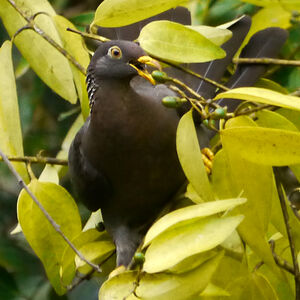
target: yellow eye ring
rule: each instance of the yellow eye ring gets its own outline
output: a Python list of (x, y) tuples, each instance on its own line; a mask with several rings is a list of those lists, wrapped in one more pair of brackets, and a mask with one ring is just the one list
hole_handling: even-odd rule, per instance
[(108, 49), (108, 54), (111, 58), (116, 59), (121, 59), (122, 57), (122, 53), (121, 49), (117, 46), (113, 46)]

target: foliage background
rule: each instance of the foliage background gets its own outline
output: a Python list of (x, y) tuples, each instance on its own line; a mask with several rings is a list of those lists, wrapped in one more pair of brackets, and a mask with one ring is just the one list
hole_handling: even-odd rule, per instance
[[(92, 280), (85, 282), (66, 295), (60, 297), (55, 294), (44, 274), (43, 267), (23, 238), (19, 236), (10, 236), (10, 232), (17, 223), (16, 212), (16, 202), (19, 190), (14, 178), (10, 174), (4, 164), (0, 164), (0, 299), (20, 300), (24, 299), (41, 300), (68, 299), (72, 300), (79, 299), (97, 299), (98, 289), (98, 283)], [(69, 128), (76, 118), (76, 114), (72, 113), (75, 107), (65, 101), (61, 101), (60, 97), (48, 88), (26, 64), (14, 46), (13, 51), (13, 58), (17, 81), (17, 88), (23, 135), (24, 153), (35, 156), (42, 151), (43, 155), (52, 157), (56, 155)], [(195, 12), (195, 21), (201, 24), (211, 25), (215, 26), (231, 20), (240, 15), (246, 13), (252, 15), (259, 10), (258, 6), (236, 0), (205, 0), (200, 2), (194, 1), (192, 5)], [(50, 1), (57, 13), (61, 14), (68, 18), (81, 29), (93, 20), (93, 13), (99, 4), (99, 1), (79, 1), (58, 0)], [(286, 67), (276, 69), (271, 77), (290, 92), (295, 91), (300, 85), (300, 68)], [(295, 21), (290, 30), (290, 36), (282, 51), (282, 56), (291, 59), (300, 59), (300, 45), (299, 41), (300, 31), (300, 23)], [(9, 37), (0, 21), (0, 45)], [(33, 170), (37, 176), (43, 169), (43, 165), (33, 165)], [(80, 212), (84, 221), (88, 216), (88, 211), (80, 205)], [(67, 175), (61, 184), (70, 190), (70, 185)]]

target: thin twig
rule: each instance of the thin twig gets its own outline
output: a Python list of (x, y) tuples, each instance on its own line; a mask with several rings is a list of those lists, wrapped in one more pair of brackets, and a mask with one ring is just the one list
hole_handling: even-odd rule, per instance
[(82, 32), (68, 27), (67, 30), (67, 31), (71, 31), (70, 32), (78, 34), (83, 37), (92, 39), (102, 42), (106, 42), (111, 40), (102, 36), (97, 35), (90, 33)]
[(34, 17), (41, 13), (36, 14), (32, 17), (28, 17), (21, 9), (17, 7), (15, 1), (11, 0), (7, 0), (14, 8), (28, 23), (24, 27), (20, 28), (14, 36), (15, 39), (16, 35), (17, 34), (18, 34), (22, 31), (27, 29), (31, 29), (33, 30), (48, 42), (64, 56), (82, 73), (86, 76), (86, 69), (69, 53), (54, 40), (39, 27), (34, 23)]
[(256, 112), (260, 111), (264, 109), (272, 108), (274, 106), (270, 105), (266, 104), (266, 105), (257, 106), (257, 107), (250, 109), (241, 110), (240, 112), (235, 113), (235, 116), (248, 115), (253, 113)]
[(277, 265), (288, 272), (295, 276), (295, 272), (292, 265), (290, 265), (290, 263), (276, 254), (275, 249), (275, 242), (274, 240), (270, 240), (269, 242), (273, 257)]
[(213, 80), (203, 76), (195, 72), (188, 68), (184, 67), (181, 65), (170, 62), (157, 57), (154, 57), (154, 58), (163, 63), (170, 66), (180, 70), (193, 76), (201, 79), (225, 91), (231, 90), (230, 89), (223, 85)]
[(236, 58), (238, 59), (233, 59), (233, 62), (236, 64), (272, 64), (276, 65), (293, 66), (300, 66), (300, 60), (287, 60), (283, 59), (265, 58)]
[(89, 265), (96, 271), (100, 273), (101, 273), (101, 269), (96, 265), (87, 260), (76, 248), (72, 242), (67, 238), (61, 230), (60, 227), (49, 214), (42, 205), (32, 192), (30, 190), (21, 177), (17, 172), (13, 166), (4, 153), (0, 150), (0, 155), (10, 170), (11, 172), (16, 178), (20, 187), (24, 189), (36, 204), (45, 216), (46, 218), (53, 227), (55, 230), (66, 242), (77, 255), (80, 259)]
[[(49, 157), (35, 156), (25, 156), (21, 157), (11, 156), (7, 156), (7, 160), (16, 162), (35, 163), (47, 164), (56, 165), (68, 165), (68, 161), (67, 160)], [(0, 162), (2, 160), (1, 156), (0, 158)]]
[(299, 268), (299, 267), (297, 259), (297, 255), (294, 242), (291, 233), (291, 229), (289, 221), (289, 217), (282, 187), (279, 179), (280, 177), (278, 171), (276, 167), (273, 168), (274, 172), (276, 185), (280, 202), (283, 215), (286, 229), (289, 242), (290, 248), (293, 264), (294, 272), (295, 286), (296, 296), (296, 300), (300, 300), (300, 283), (299, 278), (300, 280), (299, 273), (300, 275)]

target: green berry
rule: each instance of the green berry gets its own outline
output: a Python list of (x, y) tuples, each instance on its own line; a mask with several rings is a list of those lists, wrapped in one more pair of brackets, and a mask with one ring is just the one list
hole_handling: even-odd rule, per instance
[(152, 76), (155, 80), (156, 81), (160, 83), (165, 83), (168, 79), (168, 77), (166, 73), (161, 71), (156, 70), (151, 73)]
[(136, 264), (141, 265), (144, 263), (145, 259), (145, 257), (143, 253), (141, 252), (136, 252), (134, 255), (134, 260)]
[(171, 96), (167, 96), (162, 99), (162, 101), (163, 105), (169, 108), (176, 108), (181, 106), (182, 104), (182, 102), (180, 98), (178, 97)]

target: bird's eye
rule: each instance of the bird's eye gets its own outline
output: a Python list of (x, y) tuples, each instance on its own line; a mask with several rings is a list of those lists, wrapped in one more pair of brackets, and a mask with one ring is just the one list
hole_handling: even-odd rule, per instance
[(108, 53), (109, 56), (114, 59), (120, 59), (122, 57), (122, 53), (121, 49), (117, 46), (111, 46), (113, 47), (109, 48)]

